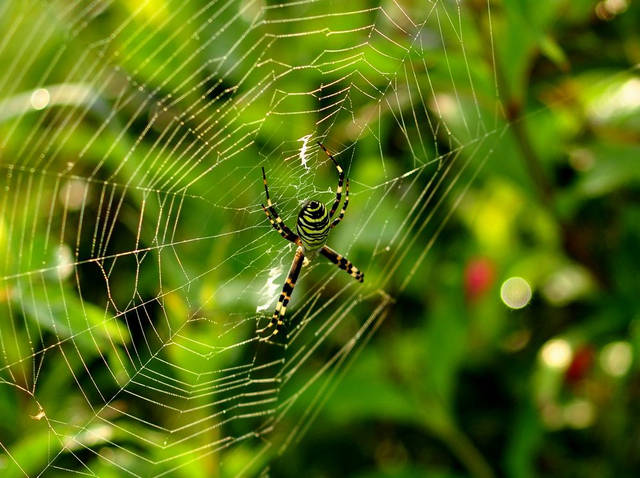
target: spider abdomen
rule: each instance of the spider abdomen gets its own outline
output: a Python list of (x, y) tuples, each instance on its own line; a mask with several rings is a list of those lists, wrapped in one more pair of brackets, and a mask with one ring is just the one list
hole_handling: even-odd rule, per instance
[(310, 251), (316, 250), (322, 247), (325, 243), (330, 230), (330, 220), (329, 215), (325, 207), (321, 202), (315, 201), (310, 201), (303, 206), (299, 213), (296, 226), (298, 234), (305, 250)]

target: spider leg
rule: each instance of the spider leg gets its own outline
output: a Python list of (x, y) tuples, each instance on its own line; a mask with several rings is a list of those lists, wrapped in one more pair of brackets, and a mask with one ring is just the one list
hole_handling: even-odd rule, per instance
[(267, 182), (264, 168), (262, 168), (263, 183), (264, 185), (267, 201), (267, 207), (262, 204), (263, 209), (273, 227), (279, 232), (282, 237), (294, 243), (298, 243), (299, 239), (297, 235), (291, 231), (281, 218), (272, 203), (269, 195)]
[[(278, 233), (284, 238), (294, 243), (299, 244), (299, 237), (288, 228), (284, 223), (279, 216), (276, 216), (276, 220), (274, 220), (269, 211), (262, 203), (261, 205), (269, 220), (271, 224)], [(282, 225), (285, 228), (281, 228)]]
[(332, 262), (337, 265), (340, 269), (344, 270), (354, 278), (360, 282), (363, 282), (364, 277), (364, 273), (357, 268), (348, 260), (344, 257), (325, 245), (319, 252), (326, 257)]
[[(329, 213), (329, 217), (333, 217), (338, 207), (341, 200), (342, 195), (342, 191), (344, 179), (345, 174), (342, 168), (337, 162), (331, 153), (319, 142), (317, 143), (323, 150), (332, 161), (336, 167), (339, 174), (338, 185), (336, 192), (336, 197), (332, 206)], [(343, 212), (345, 208), (347, 207), (343, 207)]]
[(337, 226), (344, 217), (347, 207), (349, 203), (349, 180), (347, 177), (345, 185), (345, 198), (342, 209), (341, 210), (337, 218), (332, 222), (330, 227), (333, 228)]
[(294, 288), (302, 266), (304, 257), (303, 247), (298, 247), (295, 254), (289, 273), (279, 298), (273, 315), (269, 324), (256, 332), (261, 335), (260, 340), (264, 341), (278, 334), (286, 335), (286, 327), (283, 319)]

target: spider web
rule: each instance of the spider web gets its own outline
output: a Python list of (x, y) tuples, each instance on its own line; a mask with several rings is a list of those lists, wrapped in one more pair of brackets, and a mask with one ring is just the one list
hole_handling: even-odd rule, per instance
[[(27, 405), (33, 453), (27, 455), (0, 439), (7, 463), (20, 475), (163, 476), (256, 475), (304, 436), (343, 374), (385, 318), (395, 299), (407, 288), (421, 287), (415, 280), (437, 236), (505, 130), (498, 122), (497, 84), (492, 70), (470, 71), (469, 55), (493, 55), (492, 45), (479, 39), (455, 2), (353, 2), (297, 1), (275, 4), (218, 0), (207, 2), (3, 2), (0, 62), (7, 67), (0, 78), (0, 162), (3, 186), (0, 195), (0, 309), (1, 388)], [(335, 193), (336, 171), (314, 142), (321, 141), (333, 152), (351, 179), (351, 202), (344, 221), (332, 232), (328, 243), (367, 274), (361, 286), (326, 261), (313, 261), (302, 270), (288, 313), (290, 331), (287, 347), (257, 342), (256, 331), (268, 322), (295, 250), (270, 228), (259, 203), (264, 201), (260, 168), (265, 165), (274, 204), (291, 227), (301, 204), (311, 196), (330, 203)]]

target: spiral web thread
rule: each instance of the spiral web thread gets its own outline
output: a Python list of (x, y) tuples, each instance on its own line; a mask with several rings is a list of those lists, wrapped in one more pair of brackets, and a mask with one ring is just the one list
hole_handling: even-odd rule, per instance
[[(396, 296), (413, 283), (439, 233), (505, 130), (498, 122), (498, 86), (492, 71), (470, 71), (470, 55), (493, 57), (493, 44), (480, 41), (454, 1), (430, 1), (412, 7), (395, 0), (382, 6), (353, 2), (298, 1), (269, 5), (259, 1), (163, 2), (3, 2), (0, 57), (7, 68), (0, 78), (0, 162), (3, 187), (0, 194), (1, 385), (31, 404), (32, 434), (42, 453), (27, 460), (1, 442), (6, 461), (28, 477), (59, 473), (101, 476), (109, 469), (119, 476), (170, 476), (222, 469), (224, 476), (256, 474), (303, 437), (351, 363), (383, 321)], [(303, 269), (288, 315), (292, 325), (287, 346), (258, 343), (255, 331), (267, 322), (295, 251), (270, 228), (260, 206), (263, 199), (260, 167), (265, 164), (275, 205), (290, 227), (302, 202), (314, 196), (330, 202), (336, 173), (314, 142), (318, 139), (332, 150), (351, 178), (351, 209), (328, 241), (368, 273), (362, 286), (331, 265), (315, 260)], [(392, 136), (404, 160), (389, 160), (381, 151)], [(359, 154), (377, 158), (374, 172), (358, 169)], [(187, 213), (195, 210), (207, 213), (199, 227)]]

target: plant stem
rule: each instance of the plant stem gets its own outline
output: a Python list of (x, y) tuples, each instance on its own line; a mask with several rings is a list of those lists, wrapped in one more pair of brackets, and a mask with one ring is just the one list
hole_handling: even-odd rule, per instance
[(440, 438), (445, 442), (452, 452), (466, 468), (473, 477), (478, 478), (494, 478), (494, 473), (490, 466), (482, 455), (467, 436), (454, 426), (440, 432)]
[[(526, 132), (524, 119), (521, 115), (522, 109), (522, 101), (512, 95), (501, 65), (497, 50), (490, 53), (488, 60), (496, 76), (498, 98), (501, 103), (507, 121), (513, 134), (528, 172), (541, 202), (556, 219), (557, 215), (553, 204), (553, 189)], [(493, 39), (484, 22), (484, 3), (480, 0), (469, 2), (470, 7), (473, 11), (472, 16), (476, 21), (477, 28), (485, 42), (494, 48)]]
[[(532, 146), (525, 129), (523, 120), (519, 113), (520, 108), (515, 106), (508, 107), (508, 118), (510, 126), (519, 148), (523, 159), (541, 202), (548, 208), (552, 215), (556, 216), (553, 204), (553, 190), (540, 161)], [(514, 112), (510, 113), (513, 108)]]

